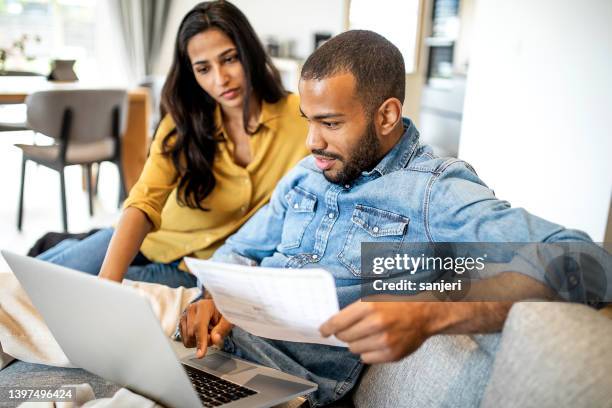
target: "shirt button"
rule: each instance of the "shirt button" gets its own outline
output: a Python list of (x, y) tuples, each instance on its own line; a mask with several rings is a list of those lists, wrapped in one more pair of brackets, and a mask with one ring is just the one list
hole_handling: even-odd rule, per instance
[(317, 254), (313, 254), (312, 257), (313, 261), (314, 260), (318, 259), (318, 255)]
[(350, 189), (351, 185), (350, 187), (350, 184), (347, 184), (345, 185), (344, 186), (345, 189)]
[(378, 233), (379, 231), (379, 229), (376, 225), (374, 228), (373, 226), (373, 231), (374, 233)]
[(240, 207), (242, 208), (241, 209), (243, 212), (246, 211), (247, 207), (244, 205)]
[(328, 218), (333, 219), (335, 215), (333, 214), (335, 213), (329, 213), (328, 216)]
[(299, 206), (297, 203), (293, 205), (294, 210), (295, 209), (298, 209), (299, 207)]

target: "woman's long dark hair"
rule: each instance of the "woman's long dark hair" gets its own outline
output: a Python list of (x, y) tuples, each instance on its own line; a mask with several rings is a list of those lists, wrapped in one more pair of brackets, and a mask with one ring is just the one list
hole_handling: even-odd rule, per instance
[(179, 205), (185, 205), (191, 208), (206, 210), (200, 203), (214, 190), (216, 182), (213, 173), (213, 165), (217, 144), (220, 140), (216, 136), (219, 124), (214, 123), (215, 100), (199, 86), (195, 78), (187, 51), (188, 42), (194, 36), (213, 27), (222, 31), (232, 40), (237, 49), (239, 59), (244, 69), (247, 87), (244, 94), (243, 115), (245, 132), (251, 134), (248, 127), (252, 107), (249, 102), (253, 94), (261, 100), (271, 103), (277, 102), (287, 94), (281, 83), (280, 76), (264, 49), (254, 30), (243, 13), (228, 1), (219, 0), (199, 3), (183, 18), (178, 31), (172, 65), (162, 91), (161, 106), (162, 117), (169, 113), (176, 125), (176, 129), (166, 136), (163, 142), (163, 152), (171, 157), (180, 177), (177, 198)]

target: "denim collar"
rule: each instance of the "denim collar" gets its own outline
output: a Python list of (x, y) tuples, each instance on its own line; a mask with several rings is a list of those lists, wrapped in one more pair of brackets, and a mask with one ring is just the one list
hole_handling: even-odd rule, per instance
[(369, 176), (376, 172), (382, 176), (394, 172), (403, 168), (407, 165), (418, 146), (419, 135), (412, 121), (407, 118), (403, 118), (403, 123), (405, 131), (399, 140), (396, 144), (371, 171), (361, 173), (364, 176)]

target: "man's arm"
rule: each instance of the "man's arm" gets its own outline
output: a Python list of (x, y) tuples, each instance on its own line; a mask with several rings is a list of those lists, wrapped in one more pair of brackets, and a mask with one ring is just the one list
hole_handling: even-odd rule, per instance
[[(348, 343), (351, 351), (360, 354), (365, 363), (389, 362), (400, 359), (416, 350), (427, 338), (437, 334), (466, 334), (495, 332), (501, 330), (510, 309), (514, 302), (527, 299), (552, 299), (556, 296), (545, 283), (545, 278), (541, 268), (529, 262), (521, 262), (519, 258), (509, 265), (520, 265), (520, 269), (513, 269), (479, 281), (473, 281), (461, 296), (462, 302), (443, 302), (437, 300), (434, 293), (422, 292), (407, 301), (393, 297), (370, 299), (379, 301), (359, 301), (348, 306), (321, 326), (323, 336), (334, 335)], [(569, 230), (532, 215), (521, 209), (511, 208), (509, 203), (497, 199), (493, 194), (467, 165), (459, 161), (448, 166), (440, 173), (432, 176), (431, 189), (426, 192), (425, 203), (424, 229), (431, 242), (485, 242), (510, 243), (575, 241), (590, 242), (589, 237), (578, 231)], [(503, 301), (481, 301), (486, 299), (498, 299)]]
[[(424, 228), (431, 243), (451, 243), (456, 249), (483, 250), (489, 248), (506, 259), (493, 260), (490, 256), (486, 262), (508, 262), (507, 270), (528, 276), (556, 291), (563, 299), (585, 303), (593, 301), (587, 294), (596, 293), (603, 299), (611, 299), (612, 291), (599, 283), (603, 280), (611, 281), (612, 277), (609, 254), (592, 242), (589, 236), (581, 231), (569, 229), (532, 214), (522, 208), (512, 207), (508, 202), (498, 199), (493, 193), (467, 164), (461, 161), (454, 161), (438, 174), (432, 176), (431, 187), (424, 198)], [(504, 300), (503, 296), (489, 299), (494, 300)], [(486, 273), (481, 277), (493, 277)]]
[[(363, 361), (369, 364), (396, 361), (412, 353), (428, 338), (437, 334), (467, 334), (496, 332), (501, 330), (508, 313), (514, 302), (526, 299), (553, 299), (554, 295), (547, 287), (535, 280), (520, 273), (506, 272), (494, 277), (473, 283), (464, 295), (464, 302), (443, 302), (437, 300), (434, 293), (424, 292), (410, 298), (377, 296), (368, 300), (358, 301), (345, 308), (322, 325), (320, 329), (323, 336), (333, 335), (349, 344), (349, 348), (353, 353), (360, 354)], [(470, 301), (474, 299), (481, 299), (485, 296), (507, 296), (507, 289), (516, 298), (501, 302)]]

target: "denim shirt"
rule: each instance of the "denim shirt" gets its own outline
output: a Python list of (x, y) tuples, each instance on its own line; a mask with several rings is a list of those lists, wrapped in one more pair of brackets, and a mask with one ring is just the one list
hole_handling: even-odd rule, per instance
[[(585, 233), (567, 229), (530, 214), (523, 209), (511, 207), (508, 202), (497, 199), (492, 191), (478, 177), (470, 165), (460, 160), (436, 157), (430, 147), (419, 144), (418, 132), (410, 120), (404, 119), (405, 132), (399, 141), (373, 169), (362, 173), (352, 184), (338, 185), (327, 181), (310, 156), (303, 160), (279, 182), (268, 204), (259, 211), (215, 253), (213, 260), (235, 262), (238, 256), (265, 267), (300, 268), (322, 268), (331, 272), (335, 279), (340, 306), (345, 307), (360, 297), (361, 242), (547, 242), (567, 240), (591, 241)], [(345, 349), (262, 340), (267, 345), (274, 344), (291, 354), (291, 359), (283, 359), (278, 368), (306, 376), (319, 382), (319, 391), (309, 398), (313, 405), (330, 402), (338, 398), (353, 385), (360, 370), (358, 358)], [(330, 363), (317, 365), (306, 373), (301, 370), (310, 358)], [(321, 378), (334, 380), (333, 387), (321, 383)], [(234, 329), (233, 339), (245, 332)], [(253, 343), (255, 336), (249, 335), (249, 341)], [(302, 368), (291, 366), (300, 363)], [(265, 361), (269, 366), (275, 362)]]
[(405, 119), (406, 130), (397, 144), (371, 171), (365, 172), (350, 185), (338, 185), (327, 181), (310, 156), (303, 160), (279, 182), (268, 204), (259, 211), (215, 253), (213, 259), (222, 261), (232, 254), (247, 258), (262, 266), (285, 268), (322, 268), (331, 272), (335, 278), (341, 308), (357, 300), (359, 295), (361, 242), (551, 242), (559, 240), (590, 241), (587, 235), (579, 231), (569, 230), (535, 216), (520, 208), (512, 208), (508, 202), (497, 199), (492, 191), (478, 177), (470, 165), (458, 159), (437, 158), (430, 147), (419, 145), (418, 132), (410, 121)]

